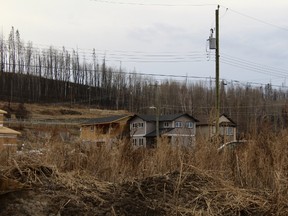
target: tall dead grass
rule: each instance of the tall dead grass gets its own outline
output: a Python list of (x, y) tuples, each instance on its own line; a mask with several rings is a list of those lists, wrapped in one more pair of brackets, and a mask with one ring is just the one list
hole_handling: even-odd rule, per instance
[(79, 142), (73, 143), (68, 143), (57, 141), (51, 141), (47, 151), (42, 158), (48, 163), (53, 164), (61, 171), (87, 171), (95, 175), (101, 179), (111, 181), (120, 181), (135, 178), (141, 178), (157, 174), (162, 174), (175, 171), (189, 171), (189, 167), (193, 166), (214, 174), (226, 180), (232, 181), (237, 186), (248, 188), (258, 188), (276, 191), (287, 191), (288, 159), (288, 131), (283, 131), (277, 134), (269, 133), (258, 134), (252, 137), (240, 148), (231, 149), (227, 148), (220, 152), (214, 144), (203, 141), (198, 141), (197, 145), (190, 148), (178, 146), (171, 146), (166, 139), (162, 139), (156, 149), (134, 148), (129, 141), (120, 140), (112, 147), (98, 147), (92, 144), (84, 144)]
[[(86, 144), (79, 142), (68, 143), (51, 139), (45, 143), (46, 149), (44, 153), (40, 155), (33, 155), (33, 159), (38, 158), (41, 162), (55, 166), (60, 172), (87, 172), (102, 180), (119, 183), (127, 180), (144, 178), (152, 175), (170, 173), (176, 172), (181, 174), (195, 168), (218, 178), (231, 182), (236, 186), (241, 188), (262, 191), (268, 191), (276, 205), (280, 205), (288, 202), (288, 131), (284, 130), (279, 133), (260, 133), (253, 136), (248, 139), (247, 143), (240, 148), (227, 148), (220, 152), (218, 150), (218, 146), (203, 140), (198, 140), (197, 145), (190, 148), (178, 146), (171, 146), (166, 139), (160, 140), (158, 147), (154, 149), (134, 148), (128, 140), (119, 140), (116, 144), (111, 147), (98, 147), (92, 144)], [(2, 154), (1, 159), (2, 164), (10, 163), (5, 154)]]

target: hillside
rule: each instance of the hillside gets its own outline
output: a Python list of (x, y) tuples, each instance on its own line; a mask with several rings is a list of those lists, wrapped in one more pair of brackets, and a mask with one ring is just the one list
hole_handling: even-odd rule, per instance
[[(29, 113), (29, 119), (39, 119), (43, 120), (48, 119), (71, 119), (71, 117), (76, 119), (95, 118), (111, 115), (122, 114), (127, 113), (127, 111), (121, 110), (107, 110), (97, 109), (92, 107), (88, 109), (88, 106), (80, 105), (74, 105), (71, 107), (67, 105), (55, 104), (49, 104), (25, 103), (24, 105), (26, 109)], [(16, 112), (18, 105), (19, 107), (19, 103), (12, 103), (10, 108)], [(0, 101), (0, 107), (4, 107), (8, 105), (8, 103), (6, 102)]]

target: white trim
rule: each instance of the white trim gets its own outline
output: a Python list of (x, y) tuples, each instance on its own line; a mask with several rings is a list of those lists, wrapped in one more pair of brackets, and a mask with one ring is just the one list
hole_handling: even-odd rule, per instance
[(139, 134), (135, 135), (131, 135), (131, 137), (142, 137), (146, 135), (147, 134)]
[(0, 134), (0, 138), (17, 138), (17, 135), (9, 134)]
[(195, 134), (191, 135), (185, 134), (162, 134), (165, 136), (177, 136), (181, 137), (179, 136), (190, 137), (195, 137)]
[(13, 146), (17, 147), (17, 144), (1, 144), (4, 146)]

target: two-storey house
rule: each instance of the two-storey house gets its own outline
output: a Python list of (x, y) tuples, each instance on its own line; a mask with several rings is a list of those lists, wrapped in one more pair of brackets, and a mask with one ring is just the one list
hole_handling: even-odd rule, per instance
[[(167, 138), (170, 143), (174, 145), (178, 145), (191, 146), (195, 143), (196, 129), (196, 123), (198, 120), (188, 114), (174, 114), (172, 115), (162, 115), (157, 117), (156, 115), (135, 115), (129, 120), (130, 128), (130, 135), (132, 142), (134, 146), (141, 146), (149, 148), (156, 146), (156, 141), (157, 135)], [(157, 124), (159, 127), (157, 130)]]

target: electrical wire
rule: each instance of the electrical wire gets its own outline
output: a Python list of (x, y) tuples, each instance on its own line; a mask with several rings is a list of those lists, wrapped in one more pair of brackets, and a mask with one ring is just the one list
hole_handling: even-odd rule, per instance
[[(250, 19), (261, 23), (264, 24), (271, 26), (275, 28), (282, 29), (280, 30), (288, 31), (288, 28), (283, 27), (269, 22), (263, 20), (249, 15), (243, 13), (233, 9), (229, 8), (229, 12), (230, 11), (242, 16)], [(222, 5), (222, 7), (224, 7), (228, 9), (228, 7), (226, 7)]]
[(198, 7), (211, 6), (215, 6), (218, 4), (169, 4), (151, 3), (145, 3), (127, 2), (119, 1), (101, 0), (89, 0), (91, 1), (100, 2), (98, 3), (114, 4), (125, 5), (142, 6), (156, 6), (173, 7)]
[(286, 75), (287, 76), (284, 75), (280, 75), (275, 73), (269, 72), (271, 71), (264, 69), (266, 70), (260, 69), (262, 68), (252, 67), (251, 66), (241, 63), (240, 61), (240, 63), (234, 60), (224, 59), (222, 59), (219, 61), (225, 64), (239, 68), (244, 69), (255, 72), (262, 74), (268, 75), (280, 78), (284, 78), (288, 76)]
[[(101, 56), (108, 62), (122, 62), (155, 63), (179, 63), (186, 62), (190, 63), (197, 62), (204, 62), (208, 55), (202, 52), (198, 51), (191, 51), (183, 53), (178, 52), (148, 52), (138, 51), (116, 50), (108, 52), (104, 50), (100, 50), (100, 53), (93, 48), (94, 52), (80, 52), (73, 49), (72, 53), (67, 50), (66, 48), (58, 49), (53, 48), (53, 46), (47, 46), (46, 45), (47, 49), (41, 49), (37, 48), (38, 52), (38, 57), (42, 53), (49, 53), (48, 58), (52, 56), (55, 57), (62, 54), (63, 58), (66, 59), (64, 55), (68, 54), (72, 62), (74, 58), (82, 59), (85, 63), (90, 60), (94, 61), (94, 60), (98, 61), (98, 57)], [(287, 74), (288, 74), (287, 70), (257, 63), (239, 58), (234, 57), (225, 53), (221, 53), (220, 61), (225, 64), (239, 68), (271, 76), (282, 78), (286, 78)], [(8, 44), (7, 40), (5, 43)]]

